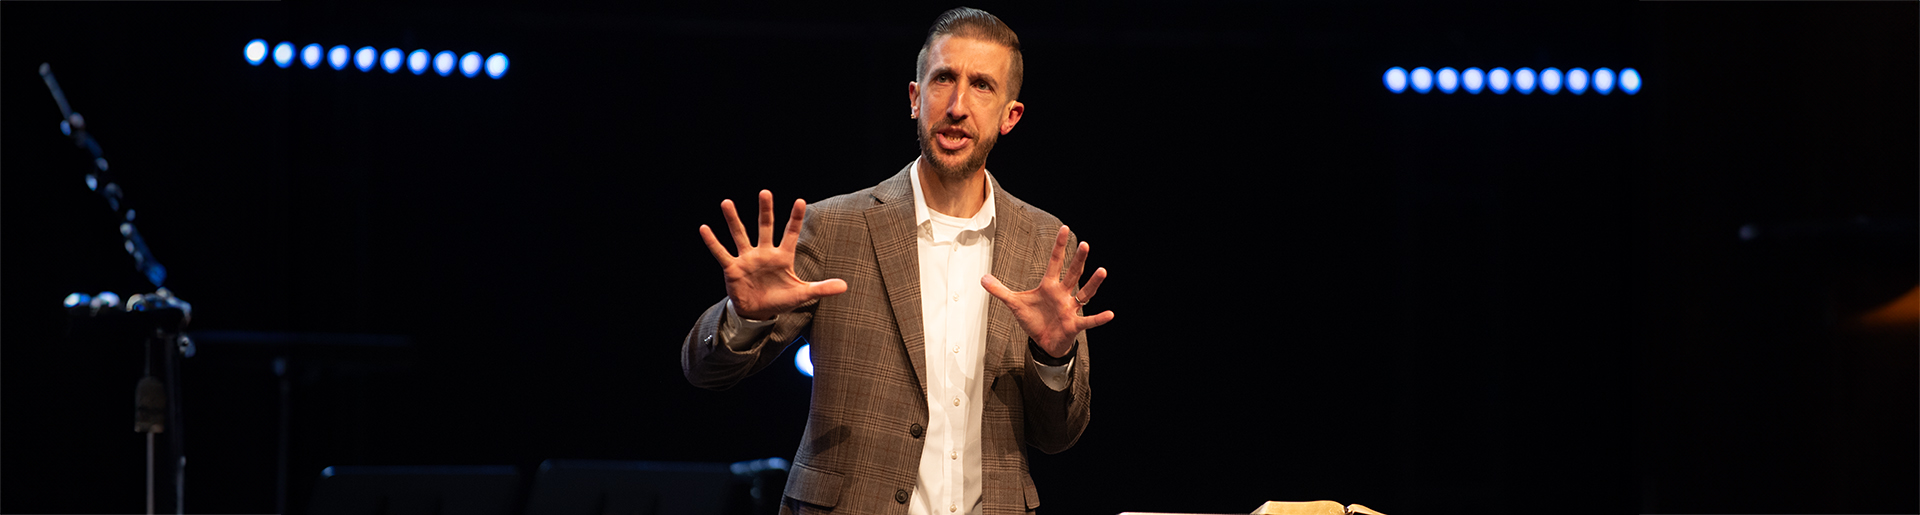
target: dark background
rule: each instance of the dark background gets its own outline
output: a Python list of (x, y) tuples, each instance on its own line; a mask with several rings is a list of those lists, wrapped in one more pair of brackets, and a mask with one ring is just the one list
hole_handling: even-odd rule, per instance
[[(1049, 513), (1246, 512), (1267, 499), (1356, 501), (1396, 514), (1539, 511), (1609, 513), (1912, 513), (1920, 510), (1915, 313), (1889, 327), (1860, 317), (1916, 287), (1920, 184), (1920, 11), (1913, 2), (1317, 3), (1089, 2), (1048, 5), (980, 4), (1019, 31), (1027, 52), (1026, 117), (988, 163), (1007, 190), (1066, 219), (1113, 275), (1097, 301), (1119, 317), (1092, 337), (1099, 360), (1094, 424), (1070, 452), (1033, 456), (1033, 471)], [(810, 381), (784, 362), (724, 393), (691, 388), (679, 372), (679, 342), (696, 316), (725, 292), (694, 228), (720, 222), (715, 203), (770, 188), (782, 203), (855, 191), (892, 175), (916, 155), (904, 90), (924, 28), (950, 4), (810, 5), (287, 2), (7, 3), (0, 10), (0, 129), (4, 250), (0, 512), (132, 512), (142, 509), (142, 438), (127, 430), (139, 348), (66, 337), (60, 298), (74, 291), (147, 292), (119, 241), (112, 212), (82, 182), (86, 162), (56, 130), (59, 114), (34, 70), (47, 61), (104, 146), (174, 291), (195, 304), (194, 331), (260, 331), (406, 342), (403, 347), (206, 343), (186, 367), (190, 512), (273, 512), (280, 403), (271, 359), (288, 356), (291, 382), (290, 510), (303, 508), (319, 470), (330, 465), (509, 464), (528, 470), (547, 458), (720, 461), (792, 456), (804, 421)], [(1638, 68), (1647, 84), (1639, 95), (1391, 95), (1379, 81), (1390, 66)], [(514, 65), (503, 80), (246, 65), (241, 46), (250, 39), (506, 53)]]

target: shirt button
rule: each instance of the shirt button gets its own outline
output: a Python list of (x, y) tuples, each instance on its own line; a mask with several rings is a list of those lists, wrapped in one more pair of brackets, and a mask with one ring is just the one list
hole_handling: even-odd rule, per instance
[(951, 505), (950, 503), (949, 511), (952, 512), (956, 512), (957, 510), (957, 505)]
[(952, 295), (952, 299), (954, 302), (958, 302), (960, 296), (956, 293)]
[(950, 454), (950, 458), (953, 459), (957, 460), (957, 452), (951, 452)]
[(958, 406), (960, 405), (960, 401), (957, 397), (953, 399), (953, 404), (954, 406)]
[(952, 349), (952, 352), (957, 354), (958, 353), (960, 352), (960, 348), (956, 347)]

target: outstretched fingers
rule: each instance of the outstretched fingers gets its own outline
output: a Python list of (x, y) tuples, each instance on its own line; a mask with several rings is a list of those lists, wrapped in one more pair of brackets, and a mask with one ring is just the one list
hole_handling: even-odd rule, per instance
[(738, 214), (733, 202), (729, 199), (721, 201), (721, 210), (728, 225), (730, 238), (736, 249), (743, 249), (753, 246)]
[(1103, 267), (1097, 269), (1087, 283), (1078, 290), (1077, 301), (1083, 303), (1090, 302), (1107, 275), (1107, 271)]
[(806, 209), (806, 205), (803, 199), (796, 199), (789, 217), (783, 236), (776, 246), (789, 246), (796, 242), (801, 231), (803, 221)]
[(990, 295), (1001, 300), (1011, 306), (1015, 305), (1014, 293), (992, 274), (987, 274), (982, 277), (981, 282), (982, 286)]
[(807, 291), (809, 298), (816, 298), (840, 294), (848, 290), (847, 284), (844, 280), (836, 278), (807, 283)]
[(1058, 281), (1062, 262), (1064, 258), (1065, 248), (1068, 241), (1070, 232), (1067, 226), (1062, 225), (1059, 230), (1056, 239), (1056, 243), (1052, 250), (1045, 273), (1043, 277), (1043, 281)]
[(1079, 331), (1083, 331), (1103, 325), (1113, 320), (1115, 316), (1112, 310), (1108, 310), (1092, 316), (1080, 317), (1076, 322)]
[(703, 224), (699, 228), (699, 232), (705, 244), (714, 257), (723, 267), (729, 265), (733, 259), (731, 253), (721, 244), (708, 226)]
[(1074, 257), (1068, 269), (1068, 272), (1065, 278), (1069, 286), (1073, 285), (1078, 283), (1084, 271), (1084, 266), (1087, 261), (1087, 256), (1090, 249), (1090, 243), (1083, 241), (1079, 243)]
[(763, 189), (759, 192), (758, 205), (758, 244), (763, 245), (773, 245), (772, 239), (775, 216), (774, 218), (773, 198), (771, 192)]

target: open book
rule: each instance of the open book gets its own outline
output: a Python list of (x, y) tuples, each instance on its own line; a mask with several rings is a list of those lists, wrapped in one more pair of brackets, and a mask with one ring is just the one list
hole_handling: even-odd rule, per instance
[[(1250, 515), (1387, 515), (1358, 504), (1342, 505), (1334, 501), (1320, 500), (1322, 501), (1293, 502), (1269, 501), (1253, 511)], [(1127, 512), (1120, 515), (1184, 515), (1180, 514), (1135, 512)]]
[(1253, 512), (1252, 515), (1386, 515), (1359, 504), (1352, 504), (1344, 506), (1332, 501), (1322, 500), (1321, 501), (1295, 502), (1268, 501)]

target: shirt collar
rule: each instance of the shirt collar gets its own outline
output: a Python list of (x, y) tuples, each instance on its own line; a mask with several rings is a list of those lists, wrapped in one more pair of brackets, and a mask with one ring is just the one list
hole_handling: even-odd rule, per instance
[[(980, 210), (969, 222), (963, 231), (978, 231), (990, 228), (996, 214), (994, 185), (990, 172), (982, 171), (987, 174), (985, 202)], [(918, 171), (918, 158), (912, 163), (909, 173), (915, 208), (915, 218), (916, 226), (925, 227), (932, 222), (921, 186)]]

